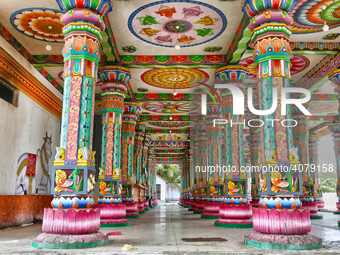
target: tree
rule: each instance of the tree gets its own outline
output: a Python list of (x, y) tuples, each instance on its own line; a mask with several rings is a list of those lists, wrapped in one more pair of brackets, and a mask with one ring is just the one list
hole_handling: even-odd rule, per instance
[(157, 173), (162, 177), (170, 184), (171, 184), (175, 187), (180, 181), (180, 172), (178, 168), (178, 165), (173, 165), (158, 165)]
[(320, 178), (320, 187), (322, 188), (323, 192), (331, 193), (335, 193), (336, 191), (337, 179), (335, 178), (325, 178), (327, 179)]

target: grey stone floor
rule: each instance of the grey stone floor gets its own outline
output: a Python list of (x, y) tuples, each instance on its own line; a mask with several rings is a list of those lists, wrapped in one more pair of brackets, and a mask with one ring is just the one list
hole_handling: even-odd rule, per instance
[[(296, 252), (291, 251), (289, 252), (271, 251), (248, 247), (243, 244), (243, 237), (253, 229), (230, 229), (214, 227), (214, 220), (205, 219), (201, 219), (200, 215), (194, 214), (176, 204), (160, 204), (155, 208), (143, 215), (141, 219), (131, 219), (132, 223), (131, 227), (109, 228), (101, 228), (101, 232), (105, 233), (113, 231), (121, 231), (121, 236), (111, 236), (109, 244), (105, 246), (87, 249), (77, 250), (38, 250), (30, 247), (30, 239), (41, 233), (41, 224), (36, 224), (25, 227), (21, 227), (0, 231), (0, 254), (8, 253), (37, 254), (43, 253), (52, 254), (106, 254), (121, 253), (121, 247), (128, 243), (137, 249), (132, 252), (125, 252), (129, 254), (133, 253), (154, 254), (158, 253), (175, 254), (186, 254), (190, 253), (209, 254), (291, 254), (340, 254), (340, 229), (337, 225), (337, 221), (340, 220), (340, 215), (335, 215), (326, 212), (320, 213), (324, 216), (324, 220), (313, 220), (311, 234), (323, 239), (323, 249), (310, 251)], [(182, 241), (182, 238), (198, 238), (201, 237), (221, 237), (227, 239), (227, 242), (206, 242), (192, 243)]]

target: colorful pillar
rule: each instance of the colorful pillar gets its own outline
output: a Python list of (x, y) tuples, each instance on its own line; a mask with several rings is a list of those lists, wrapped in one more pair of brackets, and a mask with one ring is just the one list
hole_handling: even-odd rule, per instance
[(324, 208), (324, 202), (322, 196), (322, 189), (320, 186), (320, 182), (318, 170), (319, 160), (318, 148), (319, 144), (318, 143), (320, 139), (319, 135), (313, 134), (309, 134), (309, 145), (308, 143), (309, 149), (309, 161), (310, 167), (314, 167), (314, 179), (315, 177), (314, 184), (314, 195), (316, 199), (317, 203), (318, 209), (320, 209)]
[(51, 177), (51, 192), (54, 196), (52, 203), (52, 209), (45, 209), (42, 230), (45, 232), (32, 240), (31, 246), (37, 248), (69, 249), (76, 248), (85, 248), (103, 245), (108, 243), (108, 238), (99, 231), (100, 225), (100, 210), (92, 208), (95, 178), (94, 152), (92, 150), (92, 140), (94, 116), (94, 106), (95, 86), (97, 79), (97, 69), (100, 58), (100, 41), (102, 37), (102, 31), (105, 27), (103, 17), (112, 10), (111, 1), (107, 0), (99, 1), (87, 1), (57, 0), (59, 7), (66, 13), (60, 18), (64, 26), (63, 30), (65, 43), (62, 53), (64, 58), (64, 90), (60, 145), (57, 150)]
[[(225, 187), (225, 198), (222, 200), (223, 202), (220, 206), (219, 214), (221, 218), (215, 221), (214, 225), (218, 227), (237, 228), (241, 228), (252, 227), (252, 207), (248, 202), (247, 196), (248, 186), (248, 181), (246, 173), (244, 170), (245, 166), (243, 140), (243, 129), (245, 125), (243, 119), (243, 115), (234, 115), (233, 96), (229, 90), (221, 88), (222, 92), (221, 96), (223, 103), (223, 113), (227, 122), (224, 126), (224, 137), (226, 166)], [(236, 65), (232, 65), (222, 67), (216, 70), (215, 79), (218, 84), (227, 84), (232, 85), (238, 88), (243, 92), (245, 88), (243, 82), (249, 75), (249, 73), (245, 67)]]
[[(295, 145), (298, 149), (298, 156), (302, 165), (303, 170), (302, 175), (302, 185), (303, 193), (300, 197), (300, 201), (302, 202), (302, 209), (310, 210), (310, 219), (321, 219), (324, 217), (318, 214), (318, 204), (316, 199), (314, 190), (315, 188), (315, 171), (309, 165), (310, 162), (309, 157), (309, 132), (307, 124), (308, 124), (306, 117), (300, 113), (296, 114), (298, 115), (294, 115), (294, 119), (297, 121), (297, 125), (293, 129)], [(297, 109), (293, 109), (293, 112), (298, 110)]]
[(139, 213), (141, 214), (145, 214), (144, 207), (144, 196), (145, 188), (141, 186), (142, 180), (141, 182), (142, 164), (142, 157), (143, 143), (145, 134), (145, 130), (146, 124), (144, 123), (137, 123), (135, 130), (134, 152), (134, 169), (136, 176), (136, 180), (135, 191), (137, 191), (138, 197), (138, 203)]
[(124, 112), (122, 120), (122, 137), (121, 141), (122, 145), (122, 190), (121, 194), (123, 199), (123, 202), (126, 203), (126, 218), (138, 218), (142, 217), (138, 214), (138, 205), (134, 195), (134, 184), (135, 180), (133, 180), (133, 164), (134, 144), (135, 130), (137, 115), (140, 110), (140, 107), (138, 103), (128, 102), (124, 102)]
[(127, 90), (126, 86), (131, 77), (129, 69), (121, 66), (104, 66), (99, 69), (98, 74), (103, 83), (101, 87), (102, 93), (102, 144), (101, 167), (99, 167), (98, 184), (98, 200), (99, 204), (95, 206), (100, 208), (101, 222), (101, 227), (115, 227), (130, 226), (131, 222), (124, 218), (126, 215), (126, 205), (122, 203), (121, 194), (122, 183), (121, 174), (121, 148), (122, 118), (124, 110), (124, 102), (125, 94)]
[(142, 184), (145, 188), (145, 192), (144, 209), (146, 211), (150, 211), (148, 203), (149, 197), (149, 190), (147, 186), (146, 180), (148, 175), (148, 171), (147, 164), (148, 162), (147, 157), (148, 159), (149, 146), (151, 142), (151, 134), (145, 134), (144, 142), (143, 142), (142, 161), (142, 172), (141, 174)]
[(198, 209), (197, 205), (199, 198), (199, 176), (200, 172), (196, 166), (200, 166), (200, 160), (198, 152), (198, 136), (197, 127), (197, 123), (196, 121), (194, 125), (191, 129), (191, 130), (190, 151), (192, 160), (191, 168), (193, 181), (193, 186), (192, 190), (193, 194), (191, 204), (191, 208), (188, 209), (188, 211), (192, 211), (194, 212)]
[(250, 135), (246, 137), (247, 140), (249, 144), (250, 154), (251, 175), (252, 179), (252, 190), (251, 192), (252, 196), (252, 200), (250, 203), (254, 209), (254, 207), (260, 207), (259, 202), (260, 198), (258, 195), (258, 184), (259, 186), (258, 179), (258, 172), (257, 170), (259, 166), (258, 162), (260, 149), (260, 145), (259, 143), (260, 139), (260, 135), (257, 135), (256, 132), (258, 128), (251, 127), (250, 130)]
[(207, 201), (204, 208), (205, 213), (201, 214), (201, 218), (215, 219), (219, 219), (219, 205), (221, 196), (223, 196), (224, 192), (224, 187), (222, 171), (222, 142), (223, 138), (222, 125), (217, 124), (217, 125), (214, 124), (214, 120), (219, 119), (223, 119), (222, 115), (223, 107), (224, 106), (209, 102), (207, 105), (207, 115), (205, 118), (207, 132), (208, 146), (208, 196)]
[[(334, 149), (335, 153), (336, 165), (334, 168), (336, 170), (337, 176), (337, 190), (336, 188), (337, 193), (338, 201), (336, 204), (338, 210), (333, 214), (340, 214), (340, 69), (336, 69), (330, 73), (329, 76), (329, 80), (333, 82), (338, 88), (334, 89), (336, 90), (334, 91), (338, 93), (337, 98), (339, 102), (339, 114), (335, 120), (334, 119), (333, 123), (328, 126), (329, 130), (331, 130), (333, 134), (332, 135), (334, 143)], [(338, 223), (340, 227), (340, 220)]]
[[(243, 3), (243, 11), (250, 19), (249, 29), (252, 31), (251, 40), (254, 47), (254, 60), (257, 71), (259, 98), (259, 110), (271, 110), (275, 96), (277, 95), (277, 107), (272, 114), (261, 115), (262, 124), (260, 133), (261, 153), (260, 158), (261, 170), (259, 174), (259, 191), (261, 208), (253, 208), (253, 227), (256, 232), (251, 233), (245, 237), (244, 243), (249, 246), (270, 249), (298, 250), (309, 249), (317, 249), (322, 247), (322, 240), (308, 234), (311, 230), (309, 211), (300, 209), (301, 203), (299, 198), (302, 194), (302, 187), (301, 168), (299, 167), (298, 148), (294, 148), (292, 112), (290, 105), (286, 106), (286, 114), (281, 116), (281, 107), (282, 99), (285, 95), (281, 95), (281, 88), (290, 87), (290, 59), (291, 55), (290, 40), (292, 18), (286, 13), (292, 10), (298, 1), (284, 1), (280, 0), (269, 2), (246, 0)], [(255, 113), (255, 107), (251, 112)]]

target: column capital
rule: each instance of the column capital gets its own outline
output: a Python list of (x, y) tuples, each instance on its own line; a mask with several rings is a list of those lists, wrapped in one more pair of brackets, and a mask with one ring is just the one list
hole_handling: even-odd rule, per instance
[(218, 68), (215, 72), (215, 83), (243, 83), (245, 79), (247, 79), (250, 73), (246, 67), (239, 65), (228, 65)]
[(123, 122), (126, 121), (136, 121), (137, 119), (137, 115), (140, 110), (141, 109), (139, 104), (138, 103), (130, 102), (124, 102), (124, 109)]
[(127, 85), (131, 77), (130, 69), (125, 67), (116, 65), (111, 65), (113, 66), (103, 66), (98, 69), (98, 78), (104, 83), (113, 83)]
[(76, 9), (88, 9), (93, 11), (97, 13), (103, 17), (107, 14), (112, 11), (112, 4), (111, 0), (100, 0), (102, 1), (94, 0), (56, 0), (61, 10), (68, 11)]
[(262, 12), (272, 9), (277, 9), (281, 10), (285, 12), (289, 12), (294, 8), (298, 1), (299, 0), (292, 0), (288, 1), (284, 0), (266, 1), (264, 1), (243, 0), (242, 5), (242, 10), (250, 19), (255, 16)]

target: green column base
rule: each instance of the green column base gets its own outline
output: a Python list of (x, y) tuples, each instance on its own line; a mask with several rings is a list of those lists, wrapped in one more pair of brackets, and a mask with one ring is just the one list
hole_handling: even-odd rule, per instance
[(310, 219), (323, 219), (323, 216), (319, 215), (317, 216), (310, 216)]
[(286, 244), (272, 243), (255, 241), (245, 238), (244, 240), (244, 244), (247, 246), (263, 249), (276, 250), (308, 250), (321, 249), (322, 247), (322, 242), (309, 244)]
[(182, 206), (185, 208), (191, 208), (191, 206)]
[(105, 245), (109, 243), (109, 239), (108, 238), (103, 240), (91, 242), (73, 243), (43, 243), (31, 241), (31, 247), (39, 249), (78, 249), (91, 248)]
[(115, 223), (117, 224), (112, 223), (104, 224), (100, 224), (100, 227), (122, 227), (131, 226), (131, 222), (128, 222), (124, 223)]
[(146, 212), (144, 211), (140, 211), (139, 214), (146, 214)]
[(340, 211), (336, 211), (334, 212), (332, 213), (334, 214), (340, 214)]
[(193, 208), (189, 208), (188, 211), (195, 211), (197, 209)]
[(338, 227), (340, 227), (340, 221), (338, 221)]
[(220, 223), (216, 223), (215, 221), (214, 226), (218, 227), (229, 228), (253, 228), (253, 224), (232, 224)]
[(195, 211), (192, 213), (197, 214), (202, 214), (206, 212), (202, 211)]
[(124, 218), (141, 218), (141, 216), (139, 215), (135, 215), (131, 216), (127, 216)]
[(145, 208), (144, 211), (150, 211), (152, 209), (148, 208)]
[(221, 217), (217, 216), (205, 216), (201, 215), (201, 218), (206, 219), (218, 219)]

